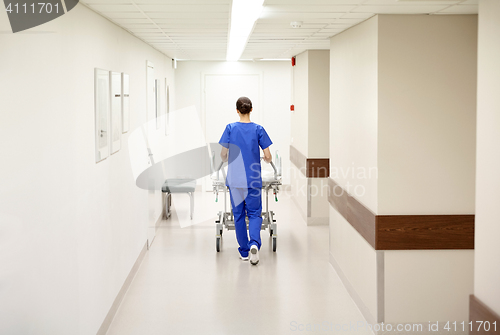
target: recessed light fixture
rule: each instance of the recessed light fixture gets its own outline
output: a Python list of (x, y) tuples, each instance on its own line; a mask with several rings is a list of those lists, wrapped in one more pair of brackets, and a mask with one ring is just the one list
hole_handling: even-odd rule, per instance
[(264, 0), (232, 0), (231, 19), (231, 23), (226, 60), (231, 61), (237, 61), (241, 56), (244, 50), (250, 35), (253, 29), (255, 22), (259, 17), (262, 11)]
[(301, 21), (293, 21), (289, 24), (293, 27), (291, 28), (299, 28), (301, 27), (303, 22)]

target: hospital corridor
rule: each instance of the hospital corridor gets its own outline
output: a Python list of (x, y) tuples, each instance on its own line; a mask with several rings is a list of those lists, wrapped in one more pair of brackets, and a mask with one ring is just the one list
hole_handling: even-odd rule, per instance
[(45, 0), (4, 0), (0, 13), (0, 335), (280, 335), (284, 334), (437, 335), (500, 334), (500, 0)]

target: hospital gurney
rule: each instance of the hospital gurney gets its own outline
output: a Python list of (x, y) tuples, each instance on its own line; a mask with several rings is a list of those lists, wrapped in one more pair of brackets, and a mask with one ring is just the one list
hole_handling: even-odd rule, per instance
[[(277, 246), (277, 224), (274, 218), (275, 213), (269, 210), (269, 191), (272, 190), (277, 203), (277, 197), (281, 184), (281, 158), (277, 150), (274, 164), (271, 160), (270, 164), (274, 171), (262, 171), (262, 188), (265, 192), (265, 210), (263, 210), (261, 216), (263, 220), (261, 230), (269, 229), (269, 233), (272, 238), (272, 248), (275, 253)], [(222, 167), (225, 162), (221, 162), (217, 169), (214, 169), (214, 152), (212, 152), (212, 175), (211, 175), (213, 190), (216, 196), (216, 203), (218, 200), (219, 191), (224, 193), (224, 211), (219, 211), (217, 220), (215, 221), (216, 225), (216, 249), (218, 253), (221, 248), (221, 241), (223, 229), (231, 230), (235, 229), (232, 207), (230, 211), (227, 210), (227, 199), (228, 189), (225, 184), (226, 174)], [(246, 217), (247, 228), (248, 230), (248, 217)]]

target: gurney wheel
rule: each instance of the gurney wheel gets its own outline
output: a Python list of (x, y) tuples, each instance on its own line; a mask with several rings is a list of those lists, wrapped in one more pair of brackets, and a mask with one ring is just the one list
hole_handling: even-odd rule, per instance
[(277, 237), (273, 237), (272, 240), (273, 253), (274, 252), (276, 252), (277, 246)]
[(220, 239), (220, 237), (216, 237), (216, 251), (219, 252), (220, 252), (221, 237)]

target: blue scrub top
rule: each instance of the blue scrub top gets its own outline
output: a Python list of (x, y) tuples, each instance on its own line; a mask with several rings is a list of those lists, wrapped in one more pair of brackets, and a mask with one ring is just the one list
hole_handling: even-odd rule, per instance
[(248, 123), (236, 122), (227, 125), (219, 143), (223, 146), (229, 149), (228, 163), (229, 163), (226, 181), (226, 186), (237, 188), (262, 188), (260, 156), (260, 151), (259, 147), (264, 150), (270, 146), (272, 142), (265, 130), (262, 126), (252, 122)]

